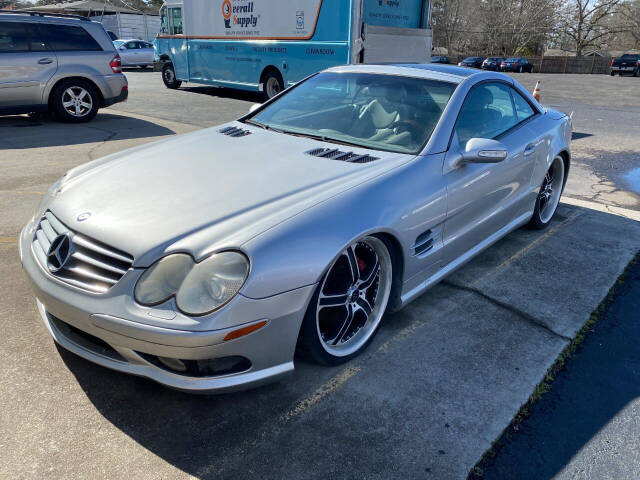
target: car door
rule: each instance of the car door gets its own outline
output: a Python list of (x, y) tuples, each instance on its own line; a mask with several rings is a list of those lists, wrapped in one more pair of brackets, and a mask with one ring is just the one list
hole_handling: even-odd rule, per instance
[(125, 42), (120, 48), (119, 51), (122, 61), (123, 66), (137, 65), (138, 42), (134, 41)]
[[(528, 190), (531, 176), (531, 165), (525, 149), (531, 140), (531, 133), (524, 124), (518, 121), (509, 84), (497, 81), (479, 83), (469, 93), (463, 105), (454, 130), (451, 145), (445, 160), (443, 173), (447, 187), (448, 205), (444, 231), (443, 264), (451, 263), (512, 223)], [(485, 138), (498, 140), (505, 146), (508, 154), (507, 158), (499, 163), (485, 164), (457, 162), (466, 147), (466, 143), (473, 138)]]
[(56, 56), (42, 39), (36, 25), (22, 22), (5, 21), (0, 23), (0, 109), (5, 108), (28, 106), (38, 106), (42, 104), (44, 88), (57, 69), (57, 60)]
[(152, 65), (154, 61), (154, 57), (155, 51), (153, 45), (149, 43), (140, 41), (139, 43), (140, 47), (140, 55), (139, 64), (144, 65)]

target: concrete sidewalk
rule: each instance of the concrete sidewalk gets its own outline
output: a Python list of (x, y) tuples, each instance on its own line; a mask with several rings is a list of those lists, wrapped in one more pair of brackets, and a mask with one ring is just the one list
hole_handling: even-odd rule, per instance
[[(0, 478), (250, 478), (463, 478), (511, 420), (563, 348), (591, 314), (640, 247), (640, 220), (638, 212), (573, 201), (562, 204), (552, 225), (544, 232), (517, 230), (402, 311), (386, 318), (377, 337), (363, 356), (340, 368), (327, 368), (296, 361), (296, 372), (287, 380), (252, 391), (220, 397), (191, 396), (163, 388), (148, 381), (109, 371), (56, 348), (40, 321), (12, 240), (32, 213), (41, 192), (65, 170), (87, 160), (167, 134), (195, 128), (148, 117), (103, 114), (96, 123), (70, 132), (51, 125), (45, 138), (16, 127), (14, 138), (3, 137), (0, 142), (14, 143), (14, 149), (2, 151), (0, 189), (0, 269), (0, 322), (3, 326), (0, 345)], [(95, 137), (89, 137), (92, 126), (100, 129)], [(22, 150), (23, 142), (31, 142), (33, 149)]]

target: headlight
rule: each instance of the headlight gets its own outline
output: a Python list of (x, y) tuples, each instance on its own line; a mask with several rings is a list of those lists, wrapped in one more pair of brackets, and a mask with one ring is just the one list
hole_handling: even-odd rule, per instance
[(176, 302), (178, 306), (184, 313), (192, 315), (201, 315), (209, 313), (221, 307), (230, 301), (239, 291), (245, 282), (249, 272), (249, 263), (246, 257), (240, 253), (227, 251), (216, 254), (194, 266), (184, 280), (176, 295)]
[(183, 254), (176, 254), (167, 256), (154, 264), (142, 275), (137, 284), (135, 290), (135, 298), (138, 303), (149, 306), (158, 304), (167, 300), (176, 294), (194, 264), (193, 260), (189, 255)]
[(67, 176), (67, 173), (64, 175), (51, 186), (43, 197), (34, 213), (33, 220), (36, 222), (42, 217), (52, 201), (58, 194), (61, 190)]

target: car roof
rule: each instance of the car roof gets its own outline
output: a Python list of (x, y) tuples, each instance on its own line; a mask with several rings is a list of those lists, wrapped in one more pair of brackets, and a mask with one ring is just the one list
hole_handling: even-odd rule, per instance
[(383, 65), (367, 64), (359, 64), (334, 67), (326, 70), (330, 72), (338, 72), (371, 73), (397, 75), (416, 77), (444, 81), (452, 83), (460, 83), (466, 78), (477, 73), (476, 71), (455, 66), (439, 64), (387, 64)]
[(0, 20), (7, 21), (31, 22), (38, 23), (50, 23), (74, 25), (84, 25), (97, 23), (90, 20), (81, 18), (67, 17), (35, 13), (27, 12), (17, 12), (9, 14), (0, 13)]

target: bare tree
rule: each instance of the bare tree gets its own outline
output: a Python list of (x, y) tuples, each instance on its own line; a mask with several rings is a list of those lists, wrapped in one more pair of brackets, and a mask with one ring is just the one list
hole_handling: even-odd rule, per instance
[(562, 11), (561, 22), (562, 33), (569, 38), (574, 45), (577, 56), (582, 56), (586, 48), (591, 47), (598, 48), (599, 42), (615, 32), (615, 27), (608, 21), (622, 0), (571, 0)]

